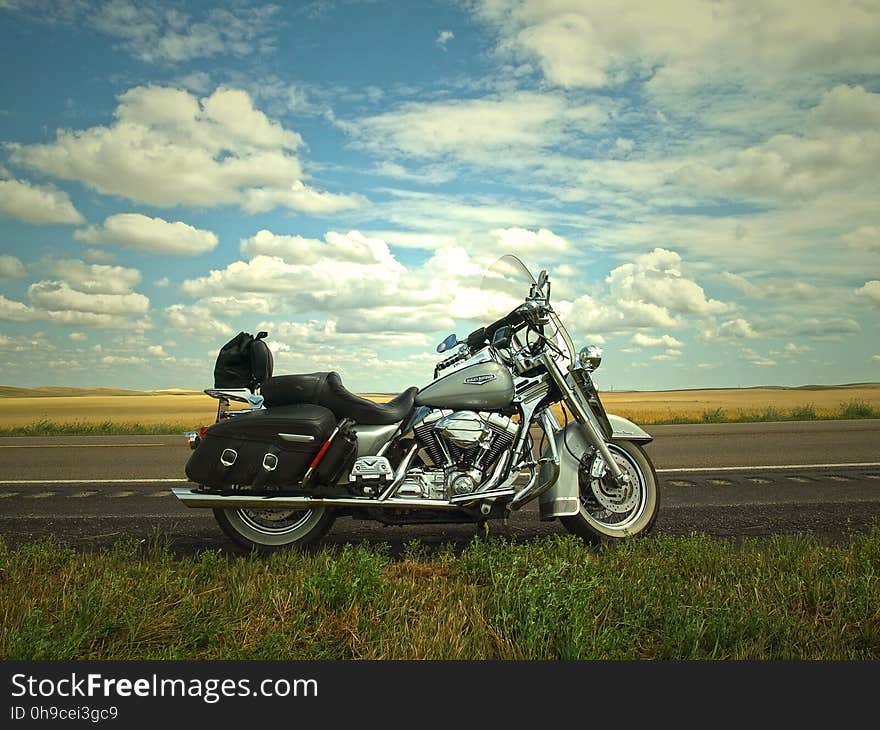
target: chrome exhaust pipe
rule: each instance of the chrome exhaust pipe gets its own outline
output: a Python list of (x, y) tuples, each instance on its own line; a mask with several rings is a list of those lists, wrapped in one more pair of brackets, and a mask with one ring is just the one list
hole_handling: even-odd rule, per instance
[(320, 498), (308, 496), (279, 496), (264, 494), (217, 494), (186, 487), (174, 487), (171, 492), (186, 506), (196, 508), (301, 509), (315, 507), (357, 507), (364, 508), (375, 507), (399, 509), (457, 509), (461, 506), (444, 500), (389, 498), (382, 501), (368, 498)]

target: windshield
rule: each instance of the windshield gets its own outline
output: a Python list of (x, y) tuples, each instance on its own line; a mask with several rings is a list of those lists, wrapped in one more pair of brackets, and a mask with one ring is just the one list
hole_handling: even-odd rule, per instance
[(481, 284), (481, 290), (491, 297), (501, 296), (514, 302), (513, 307), (522, 302), (528, 294), (532, 285), (536, 283), (534, 278), (522, 260), (511, 254), (507, 254), (497, 259), (485, 272)]
[[(496, 316), (502, 316), (524, 302), (537, 282), (529, 269), (520, 258), (511, 254), (506, 254), (495, 261), (484, 273), (481, 289), (492, 304), (491, 308)], [(556, 313), (550, 312), (550, 322), (545, 327), (545, 335), (556, 344), (564, 358), (570, 362), (574, 362), (575, 353), (573, 344), (567, 331)], [(551, 285), (544, 285), (544, 295), (550, 293)]]

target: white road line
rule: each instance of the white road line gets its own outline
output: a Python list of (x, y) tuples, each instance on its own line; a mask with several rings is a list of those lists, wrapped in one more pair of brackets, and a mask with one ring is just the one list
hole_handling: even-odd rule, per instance
[(747, 466), (694, 467), (656, 469), (657, 473), (682, 473), (736, 471), (763, 471), (803, 469), (834, 468), (880, 467), (880, 462), (858, 462), (854, 463), (812, 464), (777, 465)]

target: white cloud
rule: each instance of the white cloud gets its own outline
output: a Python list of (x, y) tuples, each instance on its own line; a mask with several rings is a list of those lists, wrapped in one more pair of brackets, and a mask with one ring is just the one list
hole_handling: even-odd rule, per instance
[(74, 290), (88, 294), (107, 294), (114, 295), (129, 294), (132, 290), (141, 280), (141, 273), (137, 269), (96, 264), (89, 265), (80, 260), (70, 259), (62, 259), (49, 262), (45, 265), (49, 272), (63, 279)]
[(102, 226), (94, 226), (74, 232), (74, 238), (94, 244), (115, 244), (158, 254), (195, 255), (214, 250), (219, 240), (213, 232), (196, 228), (183, 222), (168, 222), (159, 217), (154, 218), (139, 214), (114, 214), (106, 218)]
[(246, 191), (242, 206), (244, 210), (250, 213), (266, 212), (280, 206), (308, 214), (317, 215), (328, 214), (360, 207), (366, 204), (367, 200), (362, 196), (355, 194), (344, 195), (315, 190), (296, 180), (288, 187), (280, 186), (276, 188), (253, 188)]
[(240, 247), (243, 254), (252, 259), (258, 256), (273, 256), (292, 264), (316, 264), (325, 259), (342, 262), (365, 264), (385, 263), (395, 267), (393, 257), (386, 243), (382, 239), (368, 237), (357, 231), (350, 231), (344, 235), (332, 230), (326, 234), (323, 241), (300, 236), (280, 235), (263, 228), (252, 237), (241, 241)]
[[(589, 295), (583, 295), (572, 303), (568, 312), (563, 312), (563, 319), (568, 328), (578, 333), (594, 332), (599, 333), (625, 332), (637, 329), (658, 327), (671, 328), (681, 326), (681, 320), (674, 317), (666, 308), (655, 304), (630, 300), (619, 300), (610, 305), (598, 301)], [(556, 308), (562, 312), (561, 304), (557, 303)]]
[(147, 360), (144, 358), (136, 356), (124, 356), (108, 355), (100, 358), (99, 363), (106, 366), (137, 365), (141, 365), (146, 364)]
[(856, 320), (846, 317), (834, 316), (830, 317), (798, 316), (776, 314), (759, 316), (749, 320), (739, 317), (718, 324), (712, 319), (704, 325), (700, 338), (706, 341), (727, 341), (762, 338), (809, 337), (816, 340), (839, 341), (845, 336), (859, 334), (862, 329)]
[(869, 303), (880, 308), (880, 280), (872, 280), (867, 282), (860, 288), (855, 291), (856, 295), (864, 299)]
[(499, 36), (499, 52), (523, 59), (536, 61), (548, 82), (562, 86), (598, 87), (651, 68), (657, 85), (672, 86), (697, 85), (708, 78), (719, 79), (731, 76), (749, 79), (783, 75), (849, 72), (875, 73), (880, 67), (875, 41), (880, 30), (880, 14), (875, 6), (854, 0), (829, 4), (820, 2), (801, 3), (795, 14), (786, 0), (767, 0), (759, 4), (724, 1), (682, 0), (673, 7), (630, 0), (608, 0), (586, 3), (581, 0), (480, 0), (472, 5), (478, 16), (495, 28)]
[[(106, 328), (138, 331), (150, 328), (151, 322), (147, 316), (150, 303), (148, 297), (130, 290), (140, 279), (140, 273), (134, 269), (96, 265), (89, 266), (78, 260), (61, 260), (42, 265), (49, 270), (67, 276), (67, 280), (43, 280), (31, 284), (26, 291), (30, 305), (0, 296), (0, 320), (21, 321), (44, 320), (65, 326)], [(71, 341), (79, 341), (82, 333), (72, 333)]]
[(559, 141), (569, 132), (596, 129), (607, 119), (607, 113), (597, 104), (573, 105), (560, 95), (529, 92), (518, 92), (504, 96), (434, 102), (411, 102), (379, 115), (340, 124), (364, 146), (381, 154), (411, 156), (419, 158), (452, 157), (469, 162), (503, 164), (505, 153), (530, 151), (537, 152)]
[(680, 183), (697, 188), (708, 188), (756, 199), (808, 199), (828, 190), (849, 187), (862, 182), (875, 180), (874, 174), (880, 161), (880, 134), (872, 130), (859, 133), (835, 134), (824, 137), (804, 137), (787, 134), (776, 135), (765, 143), (737, 152), (729, 162), (722, 162), (716, 165), (699, 162), (683, 167), (678, 176)]
[(810, 132), (804, 135), (776, 134), (765, 142), (731, 153), (721, 152), (714, 159), (695, 160), (682, 166), (675, 178), (681, 183), (696, 189), (706, 188), (756, 199), (799, 200), (812, 198), (831, 190), (856, 188), (876, 183), (876, 171), (880, 162), (880, 133), (877, 128), (880, 117), (880, 94), (870, 93), (859, 87), (838, 86), (828, 92), (809, 115)]
[(782, 355), (791, 356), (796, 356), (804, 354), (811, 351), (811, 347), (804, 345), (798, 345), (792, 342), (789, 342), (784, 346)]
[(0, 256), (0, 279), (19, 278), (25, 275), (26, 271), (25, 267), (21, 260), (14, 256), (5, 254)]
[(38, 313), (26, 304), (17, 301), (11, 300), (0, 294), (0, 320), (5, 321), (16, 321), (21, 322), (28, 321), (38, 318)]
[(448, 30), (443, 30), (439, 32), (435, 42), (437, 46), (438, 46), (445, 51), (448, 43), (452, 41), (455, 37), (453, 32)]
[(683, 342), (669, 335), (664, 335), (657, 337), (651, 336), (638, 332), (632, 338), (633, 344), (643, 347), (657, 347), (678, 348), (683, 346)]
[(0, 184), (0, 215), (13, 218), (34, 224), (78, 224), (84, 221), (82, 215), (75, 209), (66, 192), (50, 185), (33, 185), (27, 181), (12, 179), (1, 179)]
[(880, 253), (880, 226), (875, 225), (863, 226), (843, 236), (842, 239), (847, 245), (855, 249), (862, 250), (874, 253)]
[(273, 20), (279, 8), (273, 5), (224, 8), (212, 8), (194, 18), (175, 8), (152, 2), (134, 2), (130, 0), (108, 0), (89, 18), (97, 29), (118, 40), (126, 50), (141, 61), (156, 63), (178, 63), (222, 54), (245, 56), (272, 45), (266, 41), (272, 38)]
[(569, 242), (546, 228), (542, 228), (536, 231), (532, 231), (524, 228), (513, 227), (495, 229), (490, 232), (497, 240), (497, 245), (499, 249), (518, 255), (541, 254), (547, 256), (566, 252), (570, 247)]
[(227, 322), (215, 316), (209, 307), (196, 304), (192, 305), (175, 304), (165, 308), (165, 315), (171, 327), (176, 330), (200, 338), (230, 337), (234, 332)]
[(324, 212), (356, 207), (362, 199), (318, 191), (304, 184), (302, 166), (294, 151), (302, 145), (301, 136), (268, 119), (264, 113), (255, 108), (247, 92), (220, 87), (209, 96), (199, 99), (185, 91), (165, 87), (149, 86), (132, 88), (120, 96), (113, 124), (77, 131), (59, 130), (52, 144), (10, 145), (11, 158), (16, 162), (60, 178), (78, 180), (104, 194), (115, 195), (161, 207), (181, 205), (208, 206), (237, 204), (252, 212), (262, 212), (279, 205), (308, 212)]
[(82, 342), (87, 340), (87, 335), (82, 332), (72, 332), (67, 335), (69, 339), (74, 342)]
[(149, 309), (149, 300), (146, 296), (134, 292), (122, 294), (96, 294), (74, 290), (66, 281), (41, 281), (30, 285), (28, 289), (28, 297), (32, 303), (41, 308), (54, 312), (77, 312), (107, 315), (137, 315), (146, 314)]
[(777, 361), (771, 358), (763, 356), (751, 349), (746, 348), (742, 351), (746, 361), (750, 364), (757, 367), (772, 367), (778, 365)]
[(162, 345), (149, 345), (147, 348), (147, 352), (152, 356), (160, 359), (169, 360), (173, 359), (173, 357), (167, 353), (164, 349)]
[(710, 325), (705, 328), (701, 335), (702, 339), (709, 341), (722, 340), (752, 339), (759, 336), (749, 321), (741, 317), (723, 322), (719, 325)]
[(94, 248), (88, 248), (83, 251), (83, 258), (93, 263), (110, 264), (117, 260), (115, 254), (112, 252), (104, 249)]
[(815, 286), (799, 281), (783, 281), (777, 280), (763, 281), (758, 284), (752, 283), (745, 277), (728, 272), (724, 272), (721, 277), (727, 284), (752, 297), (763, 299), (781, 299), (804, 300), (814, 299), (819, 296), (820, 290)]
[(286, 304), (302, 311), (348, 308), (375, 305), (388, 301), (404, 304), (422, 301), (423, 297), (418, 291), (411, 291), (401, 300), (407, 284), (404, 280), (405, 268), (393, 256), (384, 241), (368, 238), (356, 230), (344, 234), (329, 232), (322, 241), (295, 236), (280, 236), (264, 229), (242, 243), (242, 249), (251, 260), (234, 262), (222, 270), (213, 270), (206, 276), (184, 281), (181, 288), (185, 293), (199, 297), (233, 294), (282, 295)]
[(810, 112), (810, 122), (813, 126), (838, 131), (857, 131), (875, 129), (880, 125), (880, 94), (872, 93), (859, 86), (838, 85), (824, 94), (821, 103)]
[(682, 352), (681, 350), (671, 348), (660, 354), (652, 356), (651, 359), (657, 361), (668, 361), (676, 359), (681, 356)]
[(633, 263), (624, 264), (614, 269), (606, 280), (614, 296), (630, 301), (642, 302), (688, 314), (714, 314), (732, 310), (732, 305), (706, 297), (704, 289), (683, 271), (681, 256), (676, 252), (656, 247), (652, 252), (638, 256)]

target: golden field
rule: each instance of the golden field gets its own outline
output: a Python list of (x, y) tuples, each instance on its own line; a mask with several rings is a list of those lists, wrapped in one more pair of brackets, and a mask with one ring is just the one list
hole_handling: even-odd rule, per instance
[[(86, 390), (64, 389), (65, 395), (56, 395), (57, 389), (9, 389), (0, 387), (0, 428), (22, 426), (41, 421), (60, 423), (138, 423), (143, 425), (172, 424), (184, 429), (212, 423), (216, 412), (217, 401), (198, 391), (151, 392), (113, 391), (120, 395)], [(603, 392), (601, 396), (608, 411), (646, 424), (677, 418), (700, 420), (705, 413), (721, 409), (726, 417), (735, 419), (739, 415), (764, 412), (770, 409), (786, 412), (811, 405), (818, 418), (838, 415), (842, 403), (858, 401), (880, 411), (880, 383), (836, 386), (810, 386), (795, 388), (763, 388), (717, 389), (642, 392)], [(368, 398), (378, 401), (388, 400), (388, 395), (366, 394)]]

